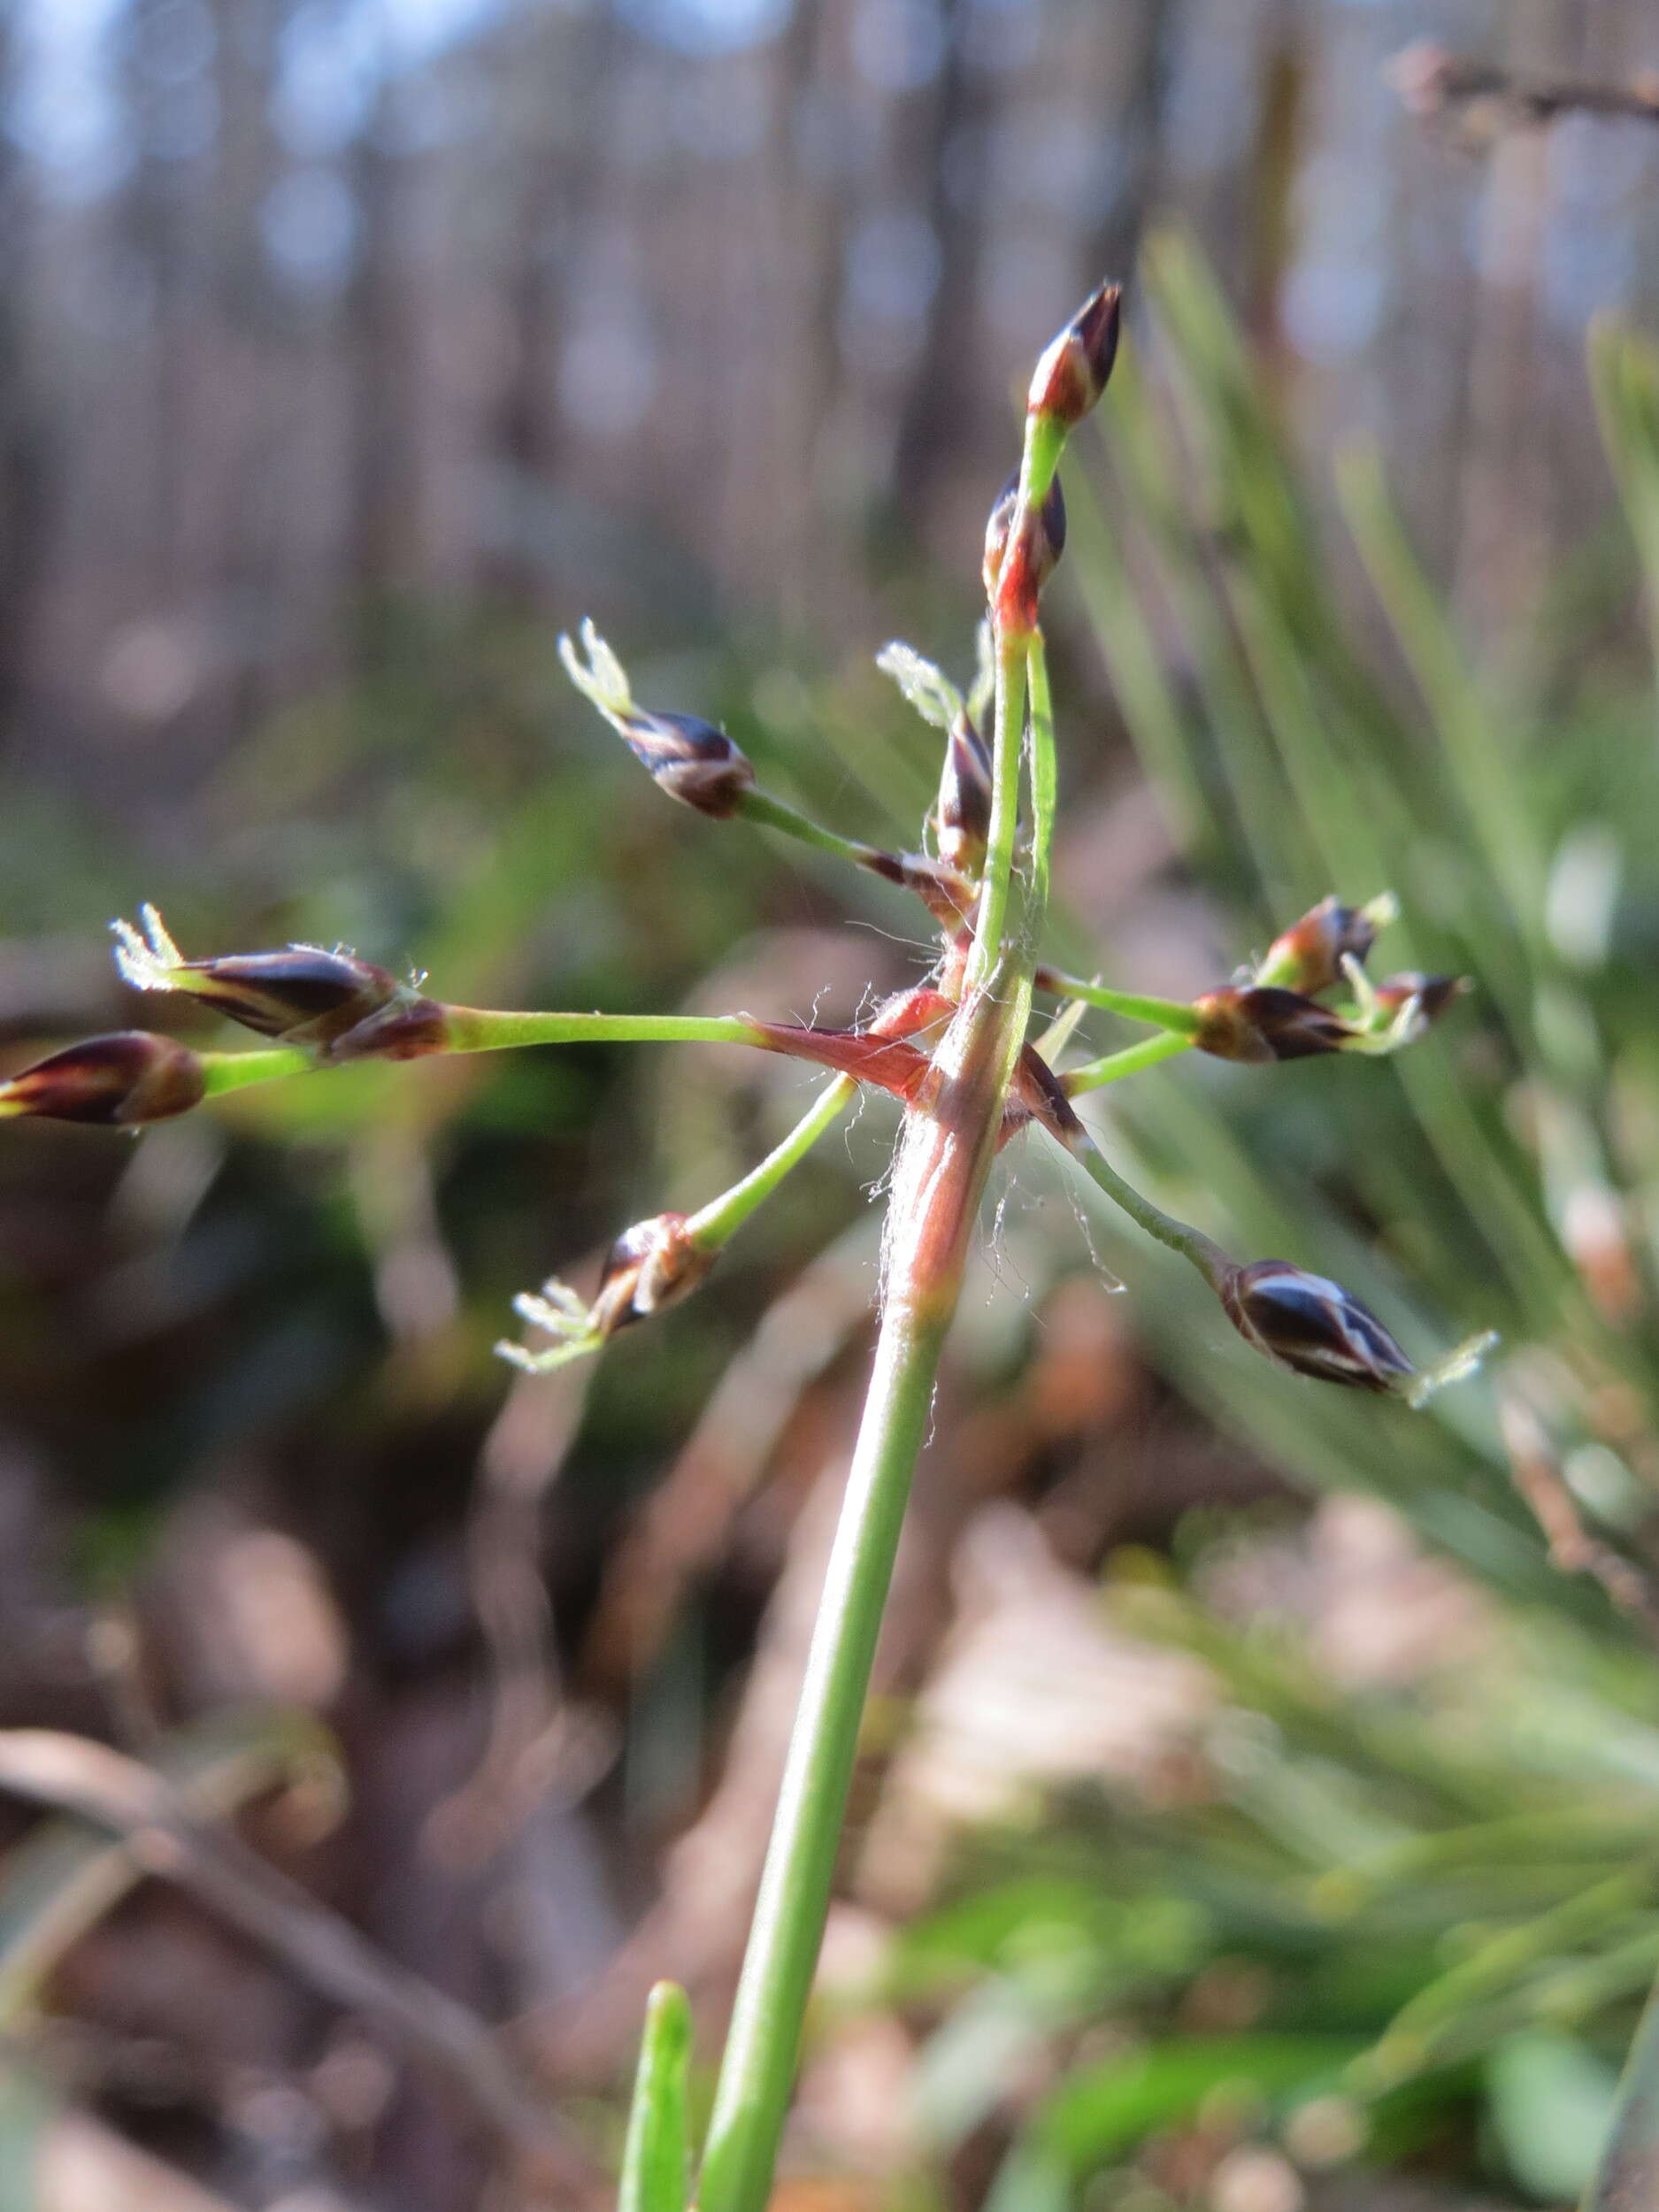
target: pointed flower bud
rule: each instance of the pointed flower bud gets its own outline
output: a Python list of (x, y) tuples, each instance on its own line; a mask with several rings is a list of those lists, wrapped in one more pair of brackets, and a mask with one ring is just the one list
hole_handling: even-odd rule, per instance
[(429, 1034), (441, 1010), (384, 969), (345, 951), (300, 944), (275, 951), (186, 961), (153, 905), (141, 909), (142, 931), (123, 920), (114, 923), (117, 965), (124, 979), (134, 988), (187, 994), (259, 1034), (319, 1050), (332, 1059), (372, 1054), (400, 1059), (436, 1047), (431, 1042), (413, 1043), (416, 1033)]
[(1047, 415), (1069, 428), (1081, 421), (1097, 403), (1110, 377), (1120, 339), (1122, 287), (1112, 282), (1100, 287), (1052, 342), (1037, 364), (1028, 395), (1029, 412)]
[(568, 636), (558, 639), (560, 656), (571, 680), (613, 726), (657, 785), (667, 795), (716, 819), (730, 817), (755, 780), (752, 765), (735, 742), (714, 725), (694, 716), (649, 710), (636, 705), (620, 663), (590, 621), (583, 622), (580, 639), (588, 657), (585, 666)]
[(1229, 1318), (1246, 1340), (1275, 1362), (1301, 1374), (1380, 1394), (1409, 1394), (1416, 1371), (1388, 1332), (1370, 1310), (1338, 1284), (1281, 1261), (1267, 1260), (1233, 1269), (1220, 1285), (1221, 1302)]
[(1008, 539), (1018, 503), (1018, 472), (1009, 478), (992, 509), (987, 521), (982, 575), (987, 597), (995, 603), (1005, 570), (1011, 559), (1016, 564), (1033, 620), (1036, 595), (1063, 555), (1066, 539), (1066, 511), (1057, 475), (1039, 514), (1030, 519), (1026, 545), (1010, 549)]
[(949, 865), (973, 876), (984, 860), (992, 812), (993, 782), (990, 758), (983, 740), (964, 709), (954, 723), (949, 735), (933, 816), (937, 826), (941, 857)]
[(1396, 906), (1391, 895), (1386, 894), (1358, 909), (1344, 905), (1333, 895), (1324, 899), (1276, 939), (1256, 972), (1255, 981), (1313, 996), (1341, 980), (1346, 958), (1364, 962), (1380, 928), (1395, 917)]
[(1206, 993), (1193, 1002), (1200, 1024), (1193, 1041), (1199, 1049), (1225, 1059), (1258, 1064), (1332, 1053), (1348, 1047), (1356, 1033), (1348, 1023), (1315, 1001), (1293, 991), (1271, 987), (1233, 985)]
[(0, 1117), (29, 1116), (104, 1125), (134, 1126), (173, 1118), (197, 1105), (204, 1094), (204, 1071), (198, 1056), (167, 1037), (128, 1030), (92, 1038), (57, 1052), (0, 1084)]

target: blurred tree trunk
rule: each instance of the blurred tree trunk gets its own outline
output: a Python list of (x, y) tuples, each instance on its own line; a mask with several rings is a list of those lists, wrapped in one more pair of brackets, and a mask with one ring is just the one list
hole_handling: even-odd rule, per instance
[(1121, 89), (1115, 127), (1121, 155), (1110, 203), (1087, 250), (1084, 284), (1108, 277), (1133, 285), (1142, 236), (1156, 199), (1177, 49), (1182, 25), (1182, 0), (1141, 0), (1131, 27), (1116, 42), (1126, 57), (1121, 65)]
[(485, 563), (486, 579), (494, 589), (512, 601), (533, 601), (543, 572), (519, 518), (557, 472), (564, 443), (557, 396), (557, 356), (580, 265), (602, 196), (619, 80), (626, 65), (619, 28), (609, 0), (600, 0), (572, 23), (555, 16), (538, 26), (526, 71), (537, 93), (509, 185), (516, 201), (508, 244), (505, 307), (509, 333), (507, 371), (490, 418), (492, 455), (503, 480), (503, 524), (491, 532)]
[(17, 142), (9, 127), (16, 99), (17, 51), (15, 16), (0, 12), (0, 252), (8, 278), (0, 289), (0, 753), (7, 747), (30, 672), (34, 616), (43, 568), (43, 539), (49, 514), (48, 441), (35, 388), (32, 321), (38, 297), (33, 251), (31, 187)]
[(417, 332), (405, 267), (403, 177), (394, 143), (396, 86), (384, 52), (377, 73), (377, 88), (350, 148), (349, 169), (357, 217), (356, 255), (342, 318), (349, 382), (348, 467), (349, 472), (347, 563), (354, 656), (365, 670), (380, 664), (387, 647), (390, 594), (414, 567), (418, 534)]
[(116, 212), (114, 234), (140, 292), (150, 338), (143, 483), (135, 518), (135, 573), (145, 602), (165, 604), (178, 598), (187, 565), (187, 490), (194, 476), (188, 461), (192, 412), (190, 322), (198, 272), (187, 197), (211, 147), (212, 127), (204, 110), (203, 71), (181, 69), (173, 34), (176, 28), (170, 0), (129, 0), (114, 28), (114, 85), (132, 157)]
[(281, 163), (271, 115), (283, 30), (296, 0), (219, 0), (215, 76), (220, 120), (212, 195), (211, 280), (216, 326), (209, 339), (234, 368), (235, 406), (227, 412), (224, 469), (214, 507), (215, 572), (205, 580), (221, 611), (230, 697), (226, 721), (231, 733), (246, 733), (268, 707), (285, 616), (279, 576), (280, 475), (274, 459), (289, 429), (283, 401), (288, 332), (273, 280), (263, 217)]
[(921, 128), (905, 135), (921, 174), (916, 180), (939, 250), (938, 278), (929, 303), (924, 335), (901, 419), (893, 471), (893, 494), (898, 518), (913, 533), (924, 533), (936, 484), (947, 457), (960, 451), (963, 418), (984, 381), (973, 340), (979, 316), (978, 273), (986, 229), (989, 173), (988, 141), (992, 108), (987, 74), (972, 65), (965, 33), (972, 9), (968, 0), (942, 0), (943, 53), (931, 102)]

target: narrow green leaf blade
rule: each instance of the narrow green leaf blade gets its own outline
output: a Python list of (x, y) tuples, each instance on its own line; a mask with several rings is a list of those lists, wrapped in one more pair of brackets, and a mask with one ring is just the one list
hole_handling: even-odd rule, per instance
[(685, 1991), (671, 1982), (658, 1983), (650, 1993), (628, 2124), (618, 2212), (685, 2212), (688, 2191), (687, 2079), (691, 2044), (691, 2014)]

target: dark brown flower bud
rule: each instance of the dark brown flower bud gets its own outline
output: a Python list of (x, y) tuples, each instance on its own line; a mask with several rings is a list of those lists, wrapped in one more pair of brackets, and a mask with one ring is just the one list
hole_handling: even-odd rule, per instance
[(1221, 1301), (1227, 1316), (1246, 1340), (1275, 1362), (1305, 1376), (1382, 1394), (1406, 1394), (1416, 1371), (1388, 1332), (1370, 1310), (1336, 1283), (1279, 1260), (1264, 1260), (1233, 1271), (1220, 1286)]
[(686, 1233), (687, 1216), (670, 1212), (646, 1220), (624, 1232), (611, 1248), (590, 1312), (595, 1333), (605, 1337), (658, 1312), (695, 1289), (710, 1271), (716, 1256), (699, 1248)]
[(1345, 957), (1363, 963), (1376, 940), (1377, 924), (1372, 910), (1348, 907), (1332, 895), (1322, 901), (1275, 939), (1257, 972), (1259, 982), (1311, 995), (1326, 990), (1342, 979)]
[(949, 733), (934, 814), (941, 860), (950, 866), (973, 874), (983, 861), (991, 818), (993, 789), (991, 762), (983, 741), (965, 710), (954, 719)]
[(95, 1037), (57, 1052), (0, 1084), (0, 1117), (29, 1116), (106, 1125), (134, 1126), (170, 1118), (194, 1108), (204, 1095), (204, 1072), (198, 1056), (169, 1038), (136, 1030)]
[(256, 1033), (297, 1045), (327, 1043), (391, 1004), (400, 995), (400, 986), (390, 972), (343, 952), (297, 944), (282, 950), (191, 961), (172, 972), (170, 987), (190, 995)]
[(1396, 1015), (1414, 999), (1424, 1027), (1437, 1019), (1453, 1002), (1472, 987), (1467, 977), (1431, 976), (1418, 972), (1407, 972), (1385, 978), (1375, 986), (1375, 998), (1379, 1008), (1390, 1015)]
[(117, 964), (125, 980), (137, 989), (185, 993), (261, 1035), (301, 1046), (325, 1048), (375, 1017), (411, 1003), (415, 994), (386, 970), (343, 950), (299, 944), (272, 951), (186, 961), (154, 907), (147, 906), (141, 912), (142, 930), (124, 921), (114, 924)]
[(728, 818), (755, 780), (752, 764), (733, 741), (715, 726), (697, 717), (634, 709), (613, 718), (633, 753), (665, 794), (714, 818)]
[(1060, 482), (1056, 477), (1039, 514), (1029, 519), (1024, 547), (1010, 548), (1009, 536), (1018, 503), (1018, 472), (1009, 478), (990, 512), (986, 533), (983, 576), (987, 598), (995, 603), (1006, 571), (1018, 579), (1022, 598), (1028, 603), (1030, 618), (1034, 619), (1036, 595), (1063, 555), (1066, 539), (1066, 513)]
[(1100, 287), (1052, 342), (1037, 364), (1028, 395), (1028, 411), (1048, 416), (1070, 428), (1082, 420), (1096, 404), (1110, 375), (1118, 346), (1121, 319), (1122, 287), (1114, 283)]
[(1225, 1059), (1259, 1064), (1338, 1052), (1356, 1035), (1352, 1026), (1329, 1010), (1295, 992), (1265, 986), (1225, 986), (1201, 996), (1193, 1002), (1201, 1022), (1193, 1041), (1202, 1050)]

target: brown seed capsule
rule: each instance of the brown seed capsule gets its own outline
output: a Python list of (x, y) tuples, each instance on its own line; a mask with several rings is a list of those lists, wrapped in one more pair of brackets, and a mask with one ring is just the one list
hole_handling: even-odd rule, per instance
[(1295, 992), (1271, 987), (1226, 986), (1200, 996), (1193, 1003), (1201, 1023), (1193, 1041), (1200, 1050), (1230, 1060), (1258, 1064), (1337, 1052), (1356, 1035), (1352, 1026), (1325, 1007)]
[(1066, 538), (1066, 512), (1059, 479), (1056, 479), (1039, 514), (1028, 521), (1023, 545), (1010, 547), (1010, 534), (1018, 503), (1018, 472), (1009, 478), (990, 512), (986, 532), (983, 579), (987, 597), (995, 604), (1007, 589), (1015, 589), (1027, 619), (1034, 621), (1036, 597), (1064, 552)]
[(1029, 412), (1048, 415), (1070, 428), (1082, 420), (1096, 404), (1110, 375), (1118, 346), (1121, 322), (1122, 287), (1114, 283), (1101, 287), (1052, 342), (1037, 364), (1028, 395)]
[(0, 1116), (30, 1116), (105, 1125), (134, 1126), (170, 1118), (194, 1108), (204, 1095), (204, 1074), (199, 1056), (169, 1038), (136, 1030), (95, 1037), (57, 1052), (0, 1084)]
[(687, 1216), (670, 1212), (648, 1219), (624, 1232), (611, 1247), (591, 1310), (595, 1331), (607, 1337), (659, 1311), (696, 1288), (712, 1268), (715, 1256), (698, 1248), (686, 1233)]
[(1305, 1376), (1382, 1394), (1402, 1393), (1416, 1371), (1389, 1333), (1370, 1310), (1336, 1283), (1279, 1260), (1264, 1260), (1234, 1270), (1220, 1286), (1221, 1302), (1230, 1320), (1248, 1342), (1275, 1362)]
[(993, 790), (991, 764), (984, 742), (965, 710), (955, 718), (949, 733), (934, 813), (941, 857), (948, 865), (972, 875), (983, 861), (990, 823)]
[(665, 794), (714, 818), (728, 818), (755, 780), (752, 764), (733, 741), (712, 724), (695, 717), (634, 708), (612, 718), (632, 751)]
[(1262, 982), (1306, 995), (1317, 995), (1341, 980), (1345, 956), (1363, 963), (1378, 934), (1373, 917), (1364, 910), (1345, 906), (1333, 895), (1323, 900), (1275, 939), (1257, 972)]

